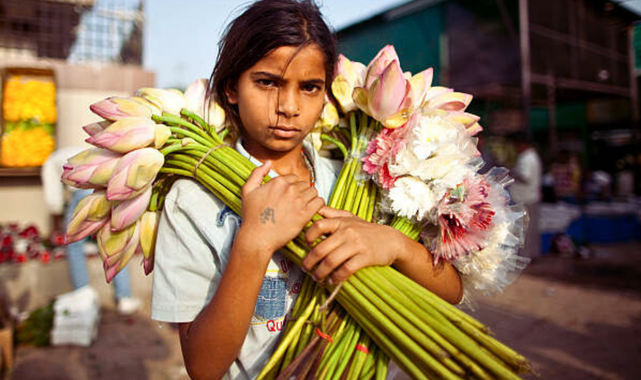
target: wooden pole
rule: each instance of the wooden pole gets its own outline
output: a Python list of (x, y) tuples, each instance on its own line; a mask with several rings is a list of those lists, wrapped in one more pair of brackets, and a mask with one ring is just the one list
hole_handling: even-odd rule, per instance
[(520, 41), (521, 71), (522, 100), (523, 118), (523, 127), (529, 139), (531, 139), (530, 117), (531, 89), (531, 74), (530, 51), (529, 28), (528, 1), (526, 0), (519, 0)]

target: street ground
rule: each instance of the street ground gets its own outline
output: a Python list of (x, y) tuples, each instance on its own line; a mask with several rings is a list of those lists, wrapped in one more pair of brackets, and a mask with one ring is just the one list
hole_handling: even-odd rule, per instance
[[(530, 265), (515, 283), (499, 296), (479, 300), (474, 316), (491, 328), (498, 338), (530, 359), (538, 376), (526, 374), (525, 379), (562, 379), (566, 380), (617, 379), (641, 379), (641, 264), (641, 243), (592, 246), (592, 257), (587, 259), (553, 256), (543, 256)], [(32, 347), (18, 347), (15, 368), (6, 378), (14, 380), (49, 379), (94, 380), (180, 380), (188, 378), (182, 363), (177, 333), (170, 325), (156, 323), (149, 319), (149, 286), (143, 287), (146, 307), (135, 316), (125, 317), (117, 315), (111, 306), (104, 307), (97, 341), (90, 348), (70, 347), (36, 348)]]

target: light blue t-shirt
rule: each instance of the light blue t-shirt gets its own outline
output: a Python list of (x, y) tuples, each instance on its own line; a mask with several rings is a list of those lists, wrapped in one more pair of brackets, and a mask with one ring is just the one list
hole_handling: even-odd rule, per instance
[[(153, 273), (152, 319), (165, 322), (191, 322), (210, 301), (217, 288), (229, 258), (232, 245), (240, 225), (240, 217), (198, 182), (182, 178), (175, 183), (166, 198), (159, 226), (155, 251), (155, 267)], [(291, 310), (302, 284), (303, 273), (280, 252), (275, 252), (270, 260), (255, 308), (248, 333), (239, 355), (226, 374), (225, 379), (253, 379), (266, 363), (275, 349), (286, 316)], [(320, 196), (327, 201), (343, 162), (320, 157), (310, 145), (305, 144), (304, 149), (311, 159), (316, 177), (315, 185)], [(262, 164), (249, 155), (240, 142), (236, 146), (236, 150), (258, 166)], [(270, 176), (274, 177), (278, 174), (271, 171)]]

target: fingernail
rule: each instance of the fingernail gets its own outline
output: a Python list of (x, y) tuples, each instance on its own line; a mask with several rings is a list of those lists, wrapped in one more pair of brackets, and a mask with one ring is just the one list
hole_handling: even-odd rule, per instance
[(307, 270), (303, 267), (301, 266), (300, 268), (302, 272), (306, 274), (307, 272)]
[(331, 287), (332, 286), (334, 285), (334, 281), (331, 277), (328, 281), (328, 283)]
[(317, 282), (318, 282), (318, 279), (316, 275), (314, 274), (311, 276), (314, 281)]

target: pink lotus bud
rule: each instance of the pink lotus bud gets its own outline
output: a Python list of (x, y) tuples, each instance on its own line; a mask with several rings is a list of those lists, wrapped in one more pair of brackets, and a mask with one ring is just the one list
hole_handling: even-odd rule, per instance
[(144, 98), (157, 106), (164, 112), (176, 115), (180, 115), (180, 111), (185, 108), (186, 102), (185, 97), (182, 92), (174, 89), (167, 90), (155, 88), (141, 88), (136, 92), (136, 96)]
[(442, 109), (448, 111), (464, 111), (472, 100), (473, 96), (468, 94), (457, 92), (448, 92), (435, 96), (428, 100), (427, 106), (431, 108), (435, 108)]
[(118, 161), (122, 156), (116, 153), (103, 149), (91, 148), (77, 154), (69, 159), (63, 166), (62, 183), (79, 188), (96, 188), (105, 187)]
[(144, 256), (147, 258), (151, 257), (154, 251), (157, 232), (158, 226), (160, 219), (160, 212), (156, 211), (147, 211), (142, 214), (141, 220), (141, 229), (140, 233), (141, 239), (141, 245)]
[(453, 92), (453, 90), (449, 88), (440, 86), (432, 86), (434, 87), (430, 87), (425, 96), (424, 101), (426, 103), (435, 98), (441, 95), (451, 92)]
[(204, 119), (205, 111), (205, 99), (207, 91), (208, 85), (208, 80), (203, 78), (195, 81), (190, 84), (185, 91), (184, 95), (185, 99), (185, 104), (184, 108), (194, 113)]
[(131, 152), (123, 156), (114, 170), (113, 174), (108, 183), (107, 190), (107, 198), (110, 200), (125, 200), (130, 199), (142, 193), (151, 182), (155, 179), (157, 174), (164, 162), (164, 156), (158, 150), (151, 148), (143, 148)]
[(111, 97), (96, 103), (95, 103), (90, 106), (91, 111), (107, 120), (116, 121), (125, 117), (141, 117), (150, 118), (152, 115), (152, 111), (150, 107), (142, 103), (131, 98)]
[(412, 93), (413, 105), (416, 109), (423, 103), (428, 90), (431, 86), (433, 78), (433, 70), (434, 69), (430, 68), (415, 75), (409, 79), (412, 89)]
[(107, 223), (109, 219), (109, 215), (111, 208), (111, 203), (106, 199), (106, 195), (104, 191), (98, 191), (81, 199), (75, 209), (72, 217), (67, 227), (65, 238), (65, 245), (80, 240), (95, 233)]
[(358, 109), (353, 99), (353, 92), (355, 87), (362, 87), (363, 85), (366, 68), (362, 63), (351, 61), (341, 54), (336, 65), (335, 76), (331, 86), (332, 92), (337, 100), (342, 111), (346, 113), (354, 111)]
[(378, 77), (384, 72), (391, 62), (395, 61), (399, 62), (398, 56), (393, 46), (391, 45), (387, 45), (382, 49), (380, 50), (372, 61), (368, 65), (364, 84), (366, 88), (369, 88)]
[[(411, 94), (412, 89), (410, 83), (405, 79), (397, 61), (392, 61), (381, 75), (372, 84), (368, 91), (368, 103), (371, 116), (380, 121), (386, 126), (391, 127), (396, 127), (400, 125), (389, 126), (388, 119), (395, 117), (398, 112), (412, 107)], [(406, 116), (408, 118), (411, 111)], [(401, 125), (405, 123), (405, 119)]]
[(98, 246), (100, 255), (103, 261), (107, 282), (110, 282), (117, 273), (124, 268), (133, 255), (138, 251), (140, 246), (139, 231), (139, 223), (136, 223), (121, 231), (112, 231), (109, 224), (102, 227), (97, 235)]
[(91, 136), (92, 136), (100, 132), (101, 132), (109, 126), (113, 122), (106, 120), (103, 121), (89, 124), (83, 127), (82, 127), (85, 132)]
[(119, 231), (128, 227), (137, 221), (148, 208), (152, 193), (152, 186), (148, 186), (146, 190), (141, 194), (131, 199), (112, 204), (111, 221), (111, 227), (113, 231)]
[(126, 117), (115, 122), (102, 131), (86, 139), (85, 141), (95, 146), (107, 149), (120, 153), (126, 153), (141, 148), (146, 147), (155, 142), (156, 136), (157, 124), (149, 118), (135, 117)]

